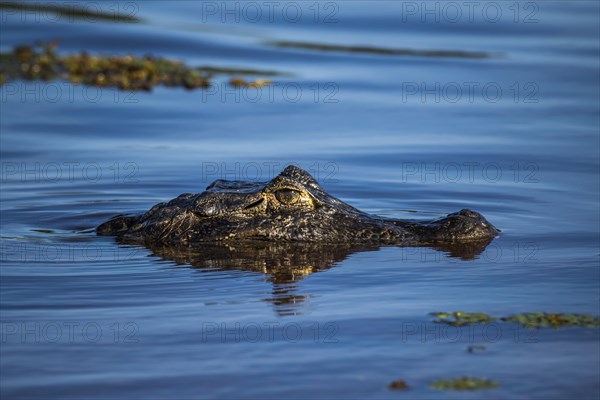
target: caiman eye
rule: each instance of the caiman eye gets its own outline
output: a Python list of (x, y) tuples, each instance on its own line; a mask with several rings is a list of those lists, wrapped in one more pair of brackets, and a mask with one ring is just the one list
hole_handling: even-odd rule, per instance
[(283, 189), (275, 191), (275, 196), (279, 202), (287, 205), (291, 205), (296, 203), (301, 200), (301, 193), (298, 191), (290, 189)]

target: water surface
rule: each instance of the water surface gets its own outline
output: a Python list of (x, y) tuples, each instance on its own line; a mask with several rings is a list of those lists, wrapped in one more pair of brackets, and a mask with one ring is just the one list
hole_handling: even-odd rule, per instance
[[(118, 12), (134, 12), (140, 23), (59, 19), (3, 11), (0, 50), (7, 51), (15, 45), (56, 38), (64, 55), (82, 50), (100, 54), (152, 54), (179, 59), (191, 65), (283, 71), (270, 89), (237, 92), (226, 84), (229, 77), (217, 75), (211, 91), (157, 88), (150, 93), (88, 88), (61, 82), (10, 82), (1, 87), (2, 222), (1, 243), (1, 391), (8, 398), (92, 398), (125, 397), (164, 398), (398, 398), (387, 386), (395, 378), (408, 382), (410, 398), (597, 398), (600, 353), (598, 329), (580, 328), (529, 330), (507, 324), (452, 330), (432, 323), (431, 311), (481, 311), (500, 316), (529, 311), (600, 313), (599, 240), (599, 31), (596, 1), (516, 3), (520, 11), (515, 17), (513, 3), (497, 2), (503, 14), (495, 23), (479, 12), (454, 22), (445, 15), (423, 21), (419, 2), (321, 2), (316, 20), (310, 3), (293, 3), (304, 12), (297, 22), (280, 13), (254, 21), (240, 9), (239, 19), (195, 2), (118, 3)], [(363, 210), (390, 217), (429, 219), (468, 207), (480, 211), (503, 233), (475, 259), (466, 261), (436, 249), (388, 247), (337, 253), (315, 260), (312, 249), (296, 250), (292, 273), (279, 274), (257, 267), (278, 262), (287, 249), (182, 257), (118, 243), (112, 238), (95, 236), (92, 228), (117, 213), (139, 212), (185, 192), (199, 192), (216, 178), (269, 180), (290, 162), (307, 169), (330, 193)], [(486, 52), (488, 58), (438, 57), (276, 47), (275, 41), (430, 51)], [(486, 377), (501, 383), (498, 389), (467, 394), (430, 390), (433, 380), (466, 375)], [(485, 352), (467, 353), (467, 345), (485, 344)]]

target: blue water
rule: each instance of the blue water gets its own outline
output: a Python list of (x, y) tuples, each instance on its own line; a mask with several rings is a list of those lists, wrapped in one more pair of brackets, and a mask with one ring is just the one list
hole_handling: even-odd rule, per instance
[[(2, 163), (0, 301), (2, 398), (398, 398), (598, 398), (600, 363), (599, 329), (587, 328), (526, 330), (506, 323), (459, 329), (433, 323), (429, 311), (482, 311), (499, 317), (527, 311), (600, 313), (599, 12), (598, 2), (481, 2), (472, 12), (458, 1), (462, 17), (438, 2), (276, 2), (272, 18), (263, 3), (186, 2), (93, 3), (93, 8), (135, 14), (142, 22), (126, 24), (2, 10), (0, 50), (9, 51), (14, 45), (57, 38), (62, 55), (84, 50), (94, 54), (151, 54), (179, 59), (191, 65), (251, 68), (280, 71), (271, 88), (235, 90), (227, 85), (228, 76), (217, 75), (210, 91), (157, 88), (150, 93), (88, 88), (61, 82), (9, 82), (1, 87), (0, 135)], [(140, 212), (185, 192), (200, 192), (216, 178), (268, 180), (292, 162), (312, 173), (327, 191), (362, 210), (391, 217), (426, 219), (470, 207), (482, 213), (503, 232), (474, 260), (463, 260), (431, 248), (391, 248), (351, 253), (311, 274), (301, 274), (283, 282), (248, 267), (265, 259), (247, 256), (234, 265), (225, 260), (214, 268), (161, 256), (145, 248), (117, 244), (113, 238), (96, 236), (91, 229), (115, 214)], [(488, 51), (493, 56), (486, 59), (393, 56), (278, 48), (268, 43), (279, 40), (426, 50)], [(431, 381), (466, 375), (491, 378), (502, 385), (496, 389), (469, 393), (433, 390)], [(395, 379), (404, 379), (411, 388), (404, 394), (386, 388)], [(485, 344), (484, 352), (467, 353), (467, 345)], [(257, 19), (252, 8), (257, 4), (263, 15)]]

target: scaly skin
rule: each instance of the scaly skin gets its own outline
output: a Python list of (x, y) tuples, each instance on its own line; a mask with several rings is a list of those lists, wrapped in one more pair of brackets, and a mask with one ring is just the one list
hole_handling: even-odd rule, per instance
[(423, 246), (447, 243), (459, 243), (473, 241), (488, 242), (500, 232), (479, 213), (465, 209), (437, 220), (421, 222), (387, 219), (365, 213), (326, 193), (306, 171), (294, 166), (289, 166), (276, 177), (267, 183), (216, 180), (201, 194), (184, 194), (166, 203), (157, 204), (144, 214), (137, 216), (118, 216), (100, 225), (96, 234), (118, 236), (136, 242), (153, 245), (189, 245), (206, 242), (233, 242), (254, 240), (296, 242), (341, 243), (365, 243), (412, 246)]

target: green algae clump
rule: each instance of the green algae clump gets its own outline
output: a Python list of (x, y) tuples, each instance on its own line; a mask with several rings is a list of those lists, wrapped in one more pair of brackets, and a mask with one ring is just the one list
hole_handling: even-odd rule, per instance
[(483, 378), (465, 377), (460, 378), (439, 380), (434, 381), (431, 385), (432, 388), (438, 390), (449, 390), (466, 391), (488, 389), (496, 388), (500, 386), (497, 382), (487, 379)]
[(43, 47), (23, 46), (16, 46), (12, 52), (0, 54), (0, 72), (4, 78), (3, 83), (14, 79), (35, 80), (41, 80), (48, 81), (58, 78), (58, 58), (55, 52), (56, 42), (53, 42)]
[(519, 324), (526, 328), (536, 329), (550, 327), (556, 329), (567, 327), (579, 326), (582, 327), (595, 327), (600, 326), (600, 319), (591, 315), (585, 314), (577, 314), (567, 313), (563, 314), (555, 313), (533, 312), (523, 313), (513, 315), (509, 317), (501, 318), (502, 321)]
[(391, 390), (405, 390), (409, 388), (408, 384), (403, 380), (399, 379), (392, 382), (388, 385), (388, 388)]
[[(12, 80), (41, 80), (45, 81), (61, 79), (72, 83), (98, 87), (112, 87), (124, 90), (138, 90), (151, 91), (155, 86), (182, 87), (187, 89), (210, 88), (210, 72), (203, 71), (201, 67), (190, 67), (179, 61), (149, 56), (139, 57), (128, 55), (97, 56), (82, 52), (61, 57), (56, 51), (57, 41), (42, 45), (28, 46), (16, 46), (13, 51), (0, 54), (0, 85)], [(249, 87), (258, 88), (273, 84), (269, 79), (260, 79), (250, 82), (237, 78), (229, 83), (235, 87)], [(250, 70), (255, 74), (261, 71)], [(276, 74), (272, 71), (266, 71), (270, 74)]]
[(133, 89), (150, 90), (155, 86), (159, 85), (171, 87), (183, 87), (190, 89), (201, 87), (205, 88), (209, 86), (209, 82), (207, 78), (196, 71), (187, 67), (181, 62), (168, 60), (161, 58), (153, 58), (149, 56), (141, 58), (137, 58), (129, 55), (105, 57), (91, 56), (85, 53), (75, 54), (62, 58), (62, 65), (66, 68), (69, 80), (77, 83), (81, 82), (88, 85), (102, 87), (117, 87), (121, 89)]
[(493, 317), (492, 317), (487, 314), (479, 312), (475, 312), (471, 313), (467, 312), (455, 311), (457, 312), (433, 312), (429, 314), (439, 318), (433, 322), (437, 323), (442, 323), (453, 326), (465, 326), (470, 325), (485, 324), (490, 323), (498, 319)]
[(17, 46), (12, 53), (3, 53), (1, 58), (0, 71), (7, 79), (42, 80), (63, 79), (76, 84), (82, 83), (87, 85), (99, 87), (114, 87), (124, 90), (149, 90), (158, 85), (177, 87), (184, 87), (188, 89), (209, 87), (210, 82), (206, 76), (178, 61), (149, 57), (135, 57), (130, 55), (118, 56), (92, 56), (85, 52), (61, 57), (56, 53), (56, 41), (44, 46)]
[(268, 79), (260, 79), (253, 81), (249, 82), (242, 78), (237, 77), (233, 77), (229, 82), (230, 85), (234, 87), (258, 88), (263, 88), (261, 87), (272, 85), (272, 81)]
[(441, 323), (458, 327), (464, 326), (490, 323), (496, 321), (500, 321), (522, 325), (523, 327), (536, 329), (549, 327), (557, 329), (567, 327), (572, 327), (576, 326), (583, 327), (595, 327), (600, 326), (600, 318), (587, 314), (533, 312), (515, 314), (511, 316), (499, 318), (480, 312), (466, 312), (456, 311), (454, 312), (434, 312), (428, 313), (438, 318), (433, 323)]

